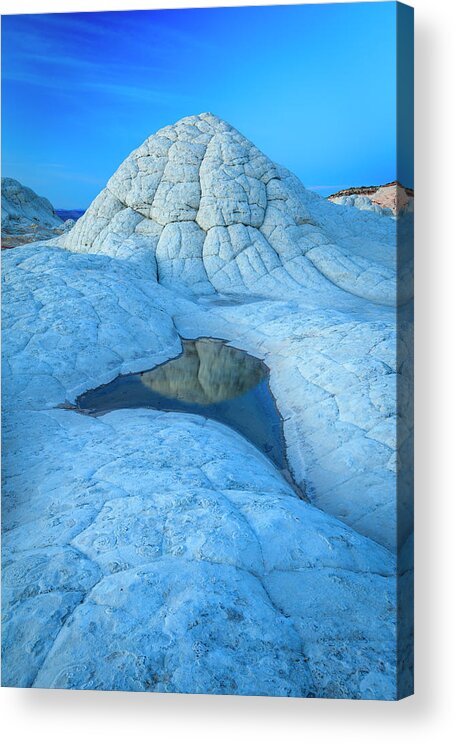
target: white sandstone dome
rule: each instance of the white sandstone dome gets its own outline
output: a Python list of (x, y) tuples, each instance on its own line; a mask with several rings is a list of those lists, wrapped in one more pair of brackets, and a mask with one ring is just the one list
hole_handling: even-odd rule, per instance
[[(346, 235), (345, 244), (336, 243), (332, 233), (340, 233), (340, 223), (331, 231), (333, 219), (340, 221), (343, 217), (333, 213), (333, 206), (305, 189), (298, 179), (285, 169), (275, 164), (232, 126), (210, 113), (185, 118), (151, 136), (123, 162), (85, 214), (58, 244), (73, 251), (103, 253), (120, 258), (147, 258), (158, 281), (165, 286), (196, 294), (221, 293), (275, 295), (284, 291), (294, 293), (306, 288), (333, 290), (333, 284), (364, 298), (394, 304), (396, 287), (393, 266), (386, 263), (393, 261), (393, 231), (386, 226), (373, 226), (378, 229), (379, 252), (389, 252), (389, 258), (374, 262), (376, 244), (364, 255), (361, 224)], [(372, 214), (361, 214), (359, 219), (372, 218)], [(347, 233), (343, 222), (341, 232)]]

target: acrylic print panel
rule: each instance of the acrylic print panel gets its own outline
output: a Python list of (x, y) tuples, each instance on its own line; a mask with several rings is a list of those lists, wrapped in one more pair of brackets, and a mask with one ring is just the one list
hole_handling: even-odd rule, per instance
[(413, 209), (412, 134), (412, 8), (391, 2), (3, 16), (3, 163), (2, 198), (3, 298), (3, 685), (21, 687), (395, 700), (412, 692), (412, 241)]

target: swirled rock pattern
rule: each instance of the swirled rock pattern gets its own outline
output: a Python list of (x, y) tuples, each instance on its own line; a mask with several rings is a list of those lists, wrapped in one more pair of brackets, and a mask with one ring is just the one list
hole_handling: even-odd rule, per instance
[[(402, 369), (396, 363), (394, 239), (386, 218), (331, 204), (307, 192), (295, 177), (272, 163), (234, 129), (208, 113), (160, 130), (128, 158), (70, 233), (52, 242), (15, 249), (4, 259), (4, 466), (3, 522), (4, 576), (3, 683), (21, 686), (366, 698), (396, 698), (396, 456), (410, 443), (407, 431), (396, 426), (395, 391)], [(270, 461), (232, 429), (193, 415), (125, 409), (94, 418), (58, 407), (122, 373), (149, 369), (181, 353), (181, 338), (223, 338), (267, 362), (272, 389), (282, 414), (290, 469), (310, 501), (301, 501)], [(410, 521), (400, 533), (401, 545), (411, 530)]]

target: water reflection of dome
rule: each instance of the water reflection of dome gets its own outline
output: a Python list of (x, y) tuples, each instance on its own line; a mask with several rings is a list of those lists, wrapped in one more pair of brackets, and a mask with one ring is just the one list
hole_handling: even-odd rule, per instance
[(205, 405), (232, 399), (245, 393), (259, 383), (265, 376), (265, 367), (259, 360), (238, 349), (227, 346), (223, 342), (209, 339), (200, 339), (195, 341), (184, 341), (182, 355), (151, 371), (141, 374), (141, 380), (144, 385), (161, 395), (182, 400), (189, 403)]

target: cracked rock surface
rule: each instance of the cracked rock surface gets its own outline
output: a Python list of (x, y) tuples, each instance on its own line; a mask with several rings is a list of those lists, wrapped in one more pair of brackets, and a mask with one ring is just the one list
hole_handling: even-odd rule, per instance
[[(397, 443), (395, 390), (400, 369), (396, 364), (394, 232), (391, 219), (330, 204), (305, 190), (294, 176), (271, 162), (231, 126), (207, 113), (162, 129), (128, 157), (74, 228), (59, 239), (10, 251), (4, 258), (4, 473), (3, 516), (4, 684), (20, 686), (394, 699), (396, 652), (396, 502), (396, 452), (409, 443), (406, 433)], [(229, 427), (194, 415), (129, 408), (94, 418), (56, 407), (124, 373), (149, 369), (181, 353), (181, 338), (210, 337), (224, 339), (264, 360), (270, 369), (270, 385), (283, 418), (289, 466), (297, 483), (305, 489), (310, 502), (301, 501), (269, 459)]]
[(289, 171), (273, 163), (233, 127), (210, 113), (186, 118), (174, 125), (165, 127), (149, 138), (124, 161), (85, 214), (60, 244), (70, 250), (102, 253), (121, 257), (136, 256), (144, 250), (155, 259), (160, 284), (201, 295), (219, 292), (275, 295), (280, 292), (299, 296), (303, 288), (319, 289), (327, 294), (334, 284), (355, 295), (394, 306), (396, 298), (394, 224), (390, 219), (379, 220), (370, 214), (344, 209), (335, 210), (324, 200), (307, 191)]

